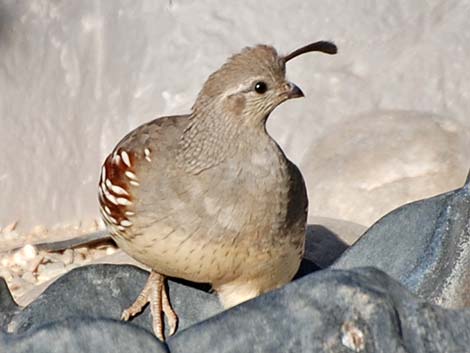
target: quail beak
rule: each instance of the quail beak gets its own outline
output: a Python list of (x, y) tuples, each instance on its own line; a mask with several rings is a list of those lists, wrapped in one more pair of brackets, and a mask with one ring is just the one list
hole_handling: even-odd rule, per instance
[(304, 95), (300, 88), (294, 84), (292, 83), (288, 83), (286, 84), (287, 90), (287, 98), (290, 99), (295, 98), (299, 98), (304, 97)]

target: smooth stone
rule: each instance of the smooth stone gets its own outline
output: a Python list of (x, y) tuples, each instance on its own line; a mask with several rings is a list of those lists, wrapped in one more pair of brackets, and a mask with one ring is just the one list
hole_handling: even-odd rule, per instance
[(360, 115), (351, 117), (349, 122), (343, 122), (330, 128), (323, 138), (309, 148), (300, 165), (307, 183), (310, 203), (309, 213), (317, 216), (337, 218), (369, 226), (385, 214), (406, 203), (429, 197), (457, 188), (463, 184), (470, 162), (470, 141), (466, 130), (460, 123), (448, 116), (440, 116), (429, 113), (408, 111), (373, 111)]
[(428, 303), (415, 297), (402, 286), (382, 272), (371, 268), (364, 268), (349, 271), (331, 270), (319, 271), (295, 281), (284, 287), (226, 311), (186, 330), (167, 341), (171, 353), (225, 352), (345, 352), (418, 353), (465, 352), (470, 344), (470, 310), (452, 311)]
[[(129, 307), (135, 300), (145, 285), (148, 276), (148, 272), (129, 265), (114, 266), (105, 264), (80, 267), (69, 272), (55, 281), (35, 300), (12, 318), (6, 329), (10, 333), (20, 334), (28, 332), (46, 324), (72, 317), (104, 318), (118, 320), (123, 310)], [(168, 281), (171, 302), (180, 319), (179, 324), (180, 330), (219, 312), (223, 309), (216, 296), (208, 293), (195, 285), (193, 287), (172, 281)], [(143, 312), (130, 321), (152, 333), (150, 311), (147, 307)]]
[(406, 205), (397, 209), (384, 217), (369, 229), (354, 246), (348, 249), (334, 264), (332, 268), (347, 269), (362, 266), (372, 266), (380, 269), (403, 284), (410, 290), (425, 299), (449, 308), (470, 307), (470, 177), (465, 186), (457, 190)]
[(151, 335), (148, 310), (130, 323), (116, 322), (116, 317), (125, 301), (145, 282), (146, 272), (130, 266), (96, 265), (72, 271), (54, 284), (24, 311), (15, 314), (8, 328), (17, 327), (14, 333), (0, 333), (0, 346), (8, 352), (22, 353), (32, 351), (39, 353), (70, 352), (79, 353), (92, 352), (192, 352), (344, 352), (425, 353), (464, 352), (470, 344), (470, 310), (448, 310), (418, 299), (397, 282), (381, 271), (370, 268), (347, 270), (323, 270), (305, 276), (285, 286), (223, 312), (214, 305), (215, 296), (183, 284), (170, 282), (171, 300), (180, 317), (182, 324), (177, 334), (162, 344)]
[[(165, 344), (160, 342), (155, 336), (145, 330), (135, 326), (107, 319), (70, 318), (65, 320), (52, 323), (48, 325), (44, 325), (28, 334), (17, 337), (0, 333), (0, 352), (19, 353), (91, 353), (104, 353), (108, 352), (119, 353), (169, 353)], [(3, 351), (6, 346), (8, 350)]]

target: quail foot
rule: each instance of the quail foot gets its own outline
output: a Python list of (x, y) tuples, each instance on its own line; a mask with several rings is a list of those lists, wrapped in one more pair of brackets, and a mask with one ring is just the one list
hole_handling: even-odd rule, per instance
[(166, 277), (174, 277), (196, 282), (210, 283), (225, 307), (231, 307), (289, 282), (297, 271), (303, 254), (308, 203), (304, 181), (298, 168), (288, 160), (281, 149), (266, 131), (266, 121), (271, 112), (280, 104), (288, 99), (302, 97), (303, 93), (297, 86), (286, 80), (285, 66), (288, 61), (303, 53), (316, 51), (334, 55), (338, 50), (333, 43), (320, 41), (301, 48), (285, 56), (280, 56), (272, 46), (263, 45), (247, 48), (232, 57), (219, 69), (209, 76), (188, 115), (162, 117), (140, 126), (124, 137), (106, 159), (102, 168), (99, 185), (99, 200), (101, 214), (114, 240), (128, 254), (152, 269), (146, 285), (134, 304), (122, 313), (124, 321), (135, 315), (148, 303), (153, 317), (153, 329), (159, 339), (164, 340), (163, 315), (167, 317), (171, 335), (177, 330), (177, 316), (171, 306), (164, 282)]

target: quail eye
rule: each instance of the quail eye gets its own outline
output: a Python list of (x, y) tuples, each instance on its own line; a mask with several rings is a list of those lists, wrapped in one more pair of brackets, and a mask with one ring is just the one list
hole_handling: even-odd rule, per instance
[(266, 83), (262, 81), (260, 81), (255, 84), (254, 88), (257, 93), (262, 94), (266, 92), (268, 88)]

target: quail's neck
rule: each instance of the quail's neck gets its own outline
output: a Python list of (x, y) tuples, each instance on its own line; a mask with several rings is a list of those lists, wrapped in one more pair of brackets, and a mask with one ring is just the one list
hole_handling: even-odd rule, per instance
[(196, 111), (190, 116), (188, 125), (184, 132), (180, 142), (180, 151), (178, 155), (179, 161), (184, 168), (188, 171), (197, 174), (206, 169), (214, 167), (229, 158), (233, 158), (248, 146), (255, 144), (262, 143), (263, 138), (270, 138), (265, 131), (264, 125), (259, 127), (246, 126), (242, 123), (244, 116), (232, 116), (229, 114), (220, 112), (215, 108), (202, 111)]

